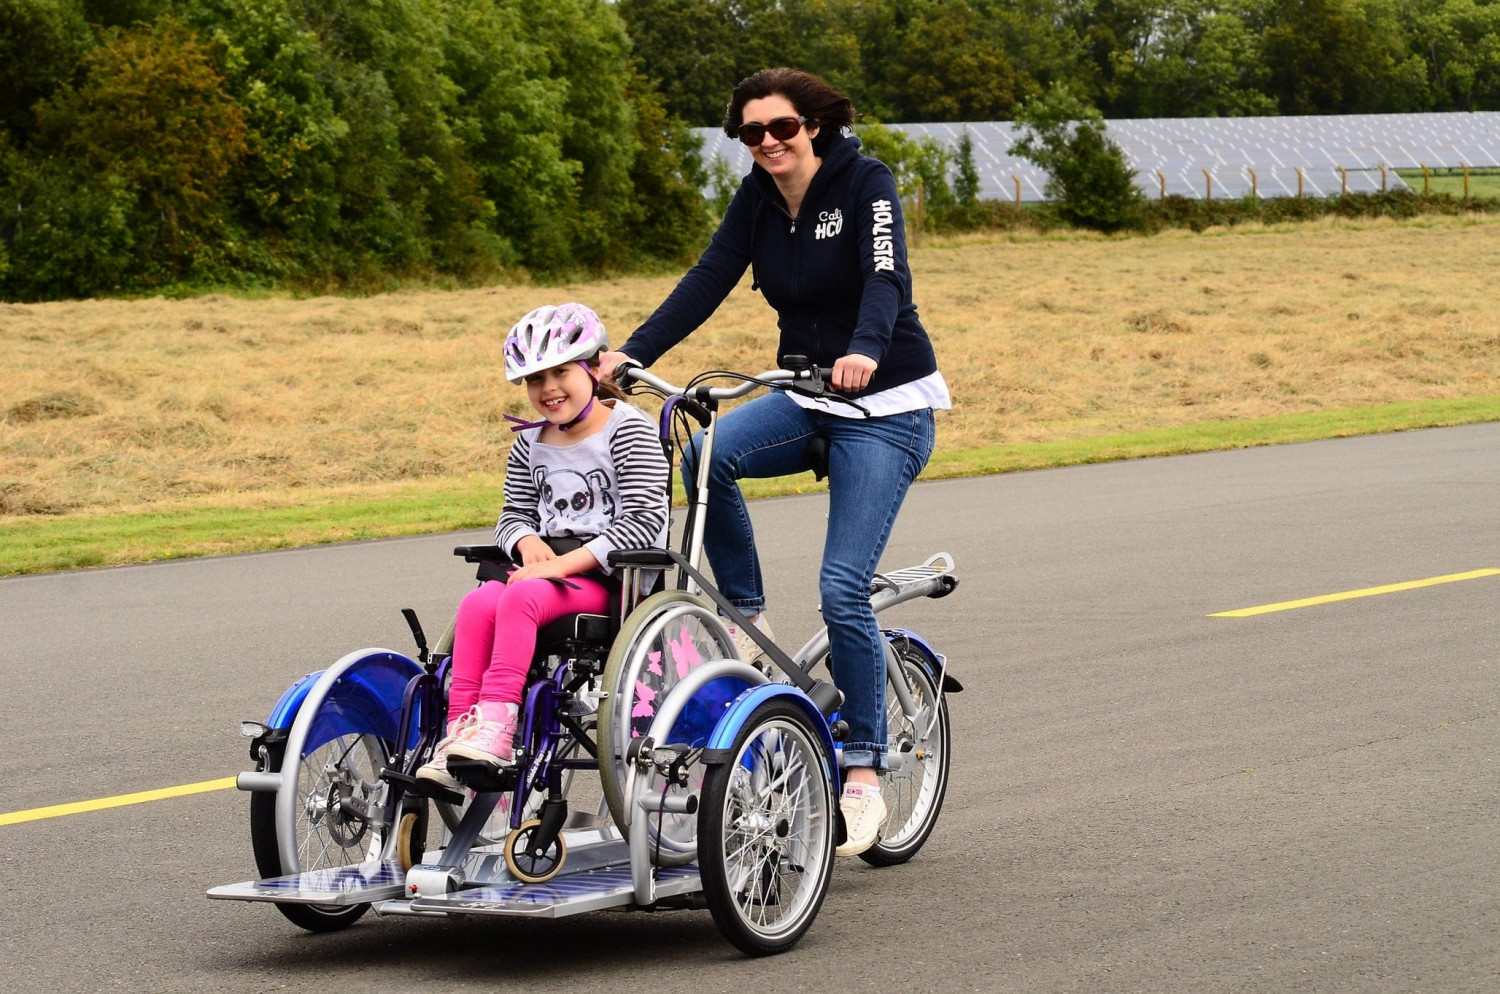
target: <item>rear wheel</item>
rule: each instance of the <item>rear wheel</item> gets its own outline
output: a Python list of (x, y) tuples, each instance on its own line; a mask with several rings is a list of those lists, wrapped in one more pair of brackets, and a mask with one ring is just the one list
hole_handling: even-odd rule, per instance
[(832, 784), (820, 731), (803, 708), (785, 699), (772, 699), (755, 710), (736, 735), (729, 762), (708, 766), (703, 787), (698, 838), (700, 871), (706, 899), (717, 925), (732, 944), (749, 955), (770, 955), (790, 949), (810, 927), (826, 895), (832, 870), (834, 842)]
[(917, 709), (915, 715), (906, 715), (891, 685), (887, 685), (888, 747), (892, 755), (905, 759), (900, 768), (880, 772), (880, 784), (890, 814), (877, 844), (859, 855), (869, 864), (881, 867), (907, 862), (922, 848), (934, 829), (944, 798), (949, 771), (951, 734), (946, 698), (940, 695), (936, 679), (923, 656), (909, 646), (896, 650), (896, 658)]

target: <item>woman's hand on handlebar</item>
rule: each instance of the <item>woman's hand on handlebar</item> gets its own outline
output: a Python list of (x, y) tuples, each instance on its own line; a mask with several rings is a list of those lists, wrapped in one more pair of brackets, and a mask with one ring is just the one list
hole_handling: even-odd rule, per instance
[(843, 392), (856, 392), (865, 388), (878, 366), (877, 361), (870, 357), (859, 353), (850, 353), (838, 359), (835, 363), (829, 376), (829, 384), (833, 389)]
[(634, 361), (625, 353), (618, 351), (607, 351), (599, 354), (599, 376), (601, 380), (613, 380), (613, 374), (616, 367), (623, 361)]

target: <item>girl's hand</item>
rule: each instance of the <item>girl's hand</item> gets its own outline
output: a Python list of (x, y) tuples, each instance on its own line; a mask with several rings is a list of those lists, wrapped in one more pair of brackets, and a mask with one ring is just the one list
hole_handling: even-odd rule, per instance
[(516, 545), (516, 551), (520, 554), (522, 567), (557, 558), (556, 554), (539, 536), (527, 535), (520, 539)]
[(844, 392), (855, 392), (865, 388), (878, 365), (877, 361), (866, 355), (855, 353), (850, 353), (838, 359), (833, 366), (830, 384), (834, 389)]
[(510, 574), (507, 583), (514, 583), (520, 580), (535, 578), (563, 578), (580, 574), (599, 567), (599, 562), (587, 548), (579, 548), (563, 555), (526, 563)]
[(572, 574), (561, 564), (560, 556), (548, 559), (530, 562), (511, 572), (506, 582), (510, 584), (522, 580), (536, 578), (561, 578)]

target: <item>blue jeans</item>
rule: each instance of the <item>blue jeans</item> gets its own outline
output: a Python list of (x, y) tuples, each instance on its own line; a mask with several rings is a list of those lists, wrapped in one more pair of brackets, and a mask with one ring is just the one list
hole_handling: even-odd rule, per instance
[[(720, 590), (740, 610), (752, 616), (765, 609), (765, 596), (750, 517), (737, 480), (792, 475), (806, 471), (808, 439), (819, 430), (829, 439), (829, 516), (820, 580), (821, 611), (829, 633), (833, 681), (846, 697), (841, 716), (850, 726), (843, 748), (845, 766), (886, 766), (885, 662), (882, 638), (869, 602), (869, 586), (908, 488), (930, 457), (935, 438), (934, 412), (927, 409), (859, 421), (803, 409), (780, 392), (772, 392), (731, 411), (719, 421), (711, 460), (703, 547)], [(702, 435), (699, 431), (684, 453), (681, 468), (691, 494)]]

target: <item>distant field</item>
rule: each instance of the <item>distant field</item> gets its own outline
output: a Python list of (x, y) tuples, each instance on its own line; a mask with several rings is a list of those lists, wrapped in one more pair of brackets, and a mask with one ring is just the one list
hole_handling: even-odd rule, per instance
[[(1469, 181), (1469, 195), (1474, 198), (1500, 198), (1500, 170), (1471, 170)], [(1462, 197), (1464, 193), (1464, 178), (1461, 171), (1430, 172), (1427, 182), (1431, 194)], [(1401, 170), (1397, 172), (1416, 193), (1424, 194), (1424, 176), (1420, 170)]]
[[(501, 378), (498, 345), (505, 328), (538, 303), (577, 298), (601, 312), (619, 343), (675, 282), (641, 278), (556, 287), (525, 286), (356, 298), (99, 301), (0, 307), (0, 574), (480, 525), (493, 521), (508, 434), (502, 414), (525, 409), (524, 396)], [(1409, 222), (1337, 223), (1120, 239), (1067, 235), (930, 239), (912, 250), (917, 299), (956, 399), (940, 422), (939, 452), (928, 475), (947, 475), (1500, 417), (1500, 307), (1492, 284), (1500, 266), (1500, 219), (1428, 217)], [(774, 355), (774, 319), (745, 281), (709, 324), (658, 366), (671, 379), (710, 367), (765, 368)], [(1367, 417), (1349, 409), (1385, 405)]]

